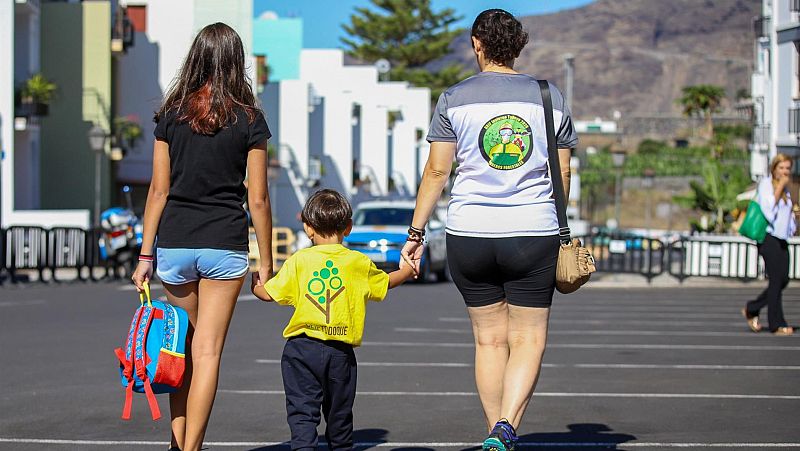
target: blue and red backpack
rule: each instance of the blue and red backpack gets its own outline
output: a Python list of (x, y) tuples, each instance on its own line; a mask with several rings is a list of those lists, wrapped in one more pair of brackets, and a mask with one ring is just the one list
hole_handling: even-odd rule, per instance
[(182, 386), (185, 368), (185, 347), (187, 343), (188, 315), (185, 310), (165, 302), (151, 300), (149, 285), (144, 283), (144, 293), (140, 293), (141, 305), (134, 314), (124, 348), (114, 349), (120, 364), (121, 384), (126, 390), (125, 402), (121, 419), (130, 420), (133, 392), (145, 393), (149, 404), (153, 421), (162, 417), (154, 394), (175, 392)]

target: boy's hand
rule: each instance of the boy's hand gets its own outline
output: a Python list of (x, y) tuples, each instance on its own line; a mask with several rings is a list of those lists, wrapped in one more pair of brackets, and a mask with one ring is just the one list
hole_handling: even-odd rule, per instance
[(261, 271), (257, 272), (253, 272), (251, 279), (251, 292), (258, 298), (263, 301), (267, 301), (268, 302), (273, 300), (266, 291), (263, 285), (265, 281), (261, 277)]

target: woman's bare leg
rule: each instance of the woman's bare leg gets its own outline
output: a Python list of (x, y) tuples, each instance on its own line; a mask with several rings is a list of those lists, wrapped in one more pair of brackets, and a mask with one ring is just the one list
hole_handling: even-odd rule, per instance
[(503, 393), (503, 376), (509, 359), (508, 326), (508, 304), (504, 301), (486, 306), (467, 308), (472, 324), (475, 343), (475, 371), (476, 385), (483, 408), (489, 431), (500, 417)]
[(244, 277), (231, 280), (217, 280), (201, 279), (199, 286), (197, 321), (192, 343), (192, 358), (193, 370), (190, 390), (188, 394), (185, 442), (182, 451), (200, 451), (217, 389), (221, 355), (229, 326)]
[[(186, 426), (186, 410), (187, 398), (191, 381), (192, 368), (191, 363), (191, 350), (188, 346), (185, 350), (185, 359), (186, 367), (184, 375), (184, 381), (180, 389), (169, 396), (170, 403), (171, 425), (172, 434), (170, 446), (183, 449)], [(169, 302), (173, 305), (183, 308), (187, 312), (190, 325), (187, 336), (190, 342), (197, 319), (198, 291), (198, 281), (177, 285), (171, 285), (162, 282)]]
[(498, 417), (489, 421), (495, 421), (505, 417), (515, 428), (519, 426), (529, 401), (534, 391), (538, 379), (547, 338), (549, 308), (537, 308), (508, 305), (508, 346), (510, 351), (502, 382), (502, 403)]

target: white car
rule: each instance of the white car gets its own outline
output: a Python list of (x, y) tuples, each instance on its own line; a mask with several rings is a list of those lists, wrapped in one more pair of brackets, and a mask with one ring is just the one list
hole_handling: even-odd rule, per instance
[[(407, 234), (413, 216), (415, 201), (367, 201), (358, 205), (353, 215), (353, 229), (350, 235), (345, 237), (344, 245), (351, 249), (359, 251), (371, 258), (378, 268), (388, 271), (397, 270), (400, 259), (400, 251), (406, 242)], [(425, 251), (422, 259), (420, 281), (429, 281), (434, 274), (440, 282), (447, 279), (447, 270), (445, 232), (444, 223), (440, 220), (436, 211), (434, 211), (426, 227), (425, 242)]]

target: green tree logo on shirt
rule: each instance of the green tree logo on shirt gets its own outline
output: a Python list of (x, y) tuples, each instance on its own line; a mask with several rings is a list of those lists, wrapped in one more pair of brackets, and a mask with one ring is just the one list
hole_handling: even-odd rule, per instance
[(482, 155), (490, 167), (501, 170), (510, 170), (520, 167), (527, 161), (531, 153), (531, 140), (532, 134), (530, 126), (527, 122), (518, 116), (509, 114), (498, 116), (488, 121), (483, 127), (479, 136), (479, 145)]
[(343, 282), (339, 274), (339, 269), (335, 267), (333, 261), (327, 260), (324, 268), (313, 272), (313, 276), (309, 281), (307, 285), (307, 292), (304, 297), (324, 314), (326, 319), (326, 324), (330, 324), (330, 318), (331, 304), (345, 289)]

